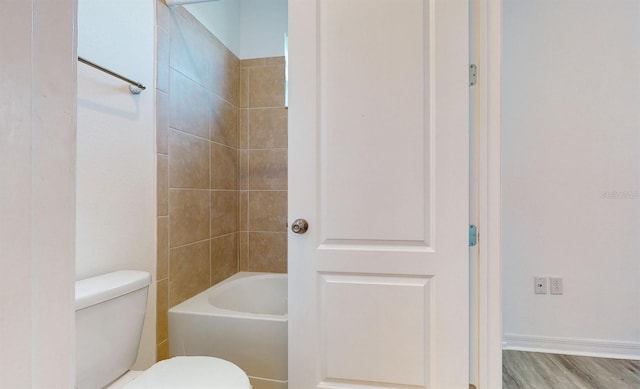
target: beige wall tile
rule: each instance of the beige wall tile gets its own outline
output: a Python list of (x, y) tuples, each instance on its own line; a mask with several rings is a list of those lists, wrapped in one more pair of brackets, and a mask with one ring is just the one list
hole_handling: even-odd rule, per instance
[(168, 142), (169, 120), (169, 112), (170, 108), (169, 95), (166, 93), (161, 91), (157, 91), (156, 96), (156, 152), (160, 154), (168, 154)]
[(226, 62), (227, 58), (225, 54), (225, 49), (223, 45), (217, 44), (212, 44), (212, 51), (209, 56), (210, 60), (210, 64), (211, 80), (209, 85), (208, 83), (209, 88), (216, 94), (226, 99), (228, 99), (226, 86), (228, 82), (226, 79), (227, 75), (226, 72), (227, 66)]
[(169, 190), (168, 179), (168, 157), (165, 155), (157, 154), (157, 200), (157, 216), (166, 216), (169, 214), (168, 203)]
[(238, 230), (238, 191), (223, 191), (213, 190), (211, 193), (211, 237), (215, 237), (235, 232)]
[(160, 344), (168, 339), (168, 297), (169, 293), (168, 278), (163, 278), (156, 283), (157, 289), (156, 321), (157, 328), (156, 329), (156, 344)]
[(239, 190), (249, 190), (249, 150), (238, 150), (239, 162), (239, 169), (238, 173), (239, 177)]
[(171, 129), (169, 133), (169, 186), (172, 188), (189, 188), (208, 189), (210, 176), (210, 163), (209, 159), (210, 147), (210, 142), (206, 140)]
[(249, 271), (287, 273), (287, 233), (249, 232)]
[(209, 238), (210, 234), (210, 196), (207, 190), (170, 189), (170, 210), (169, 214), (170, 236), (170, 247), (174, 247)]
[(249, 67), (264, 66), (265, 64), (265, 58), (254, 58), (252, 59), (244, 59), (240, 61), (240, 67), (244, 68)]
[(236, 56), (232, 53), (218, 40), (212, 36), (212, 51), (209, 56), (210, 60), (210, 69), (211, 81), (210, 88), (216, 94), (222, 97), (234, 105), (239, 105), (238, 91), (239, 74), (239, 61)]
[(215, 143), (211, 143), (211, 189), (216, 189), (237, 190), (238, 170), (237, 150), (226, 146)]
[(270, 57), (264, 58), (266, 67), (267, 66), (272, 65), (285, 65), (285, 58), (284, 56), (281, 56), (277, 57)]
[(239, 194), (239, 231), (248, 231), (248, 207), (249, 191), (240, 191)]
[(283, 232), (287, 231), (286, 223), (287, 223), (287, 191), (251, 191), (249, 194), (249, 203), (248, 207), (249, 221), (248, 220), (249, 231), (260, 231)]
[(225, 96), (229, 102), (238, 107), (240, 103), (239, 98), (239, 87), (240, 75), (239, 60), (232, 52), (227, 49), (226, 51), (227, 61), (226, 60)]
[(238, 149), (248, 149), (249, 145), (248, 141), (249, 141), (249, 109), (240, 109), (239, 118), (239, 126), (238, 130), (239, 132), (238, 136), (239, 140)]
[(170, 57), (170, 68), (171, 72), (177, 71), (185, 74), (189, 74), (193, 79), (198, 79), (197, 74), (198, 73), (189, 60), (189, 50), (187, 44), (187, 40), (182, 29), (183, 29), (178, 22), (179, 17), (176, 17), (175, 7), (172, 11), (170, 8)]
[(250, 150), (249, 155), (249, 190), (287, 190), (287, 149), (273, 149), (271, 150)]
[(239, 256), (238, 260), (239, 264), (239, 271), (249, 271), (249, 248), (248, 244), (249, 240), (249, 232), (239, 232)]
[(157, 48), (156, 67), (157, 65), (156, 74), (156, 88), (164, 92), (169, 92), (169, 79), (170, 57), (170, 40), (168, 32), (160, 27), (156, 29)]
[(168, 217), (157, 217), (157, 256), (156, 279), (161, 279), (168, 276), (168, 267), (169, 245), (169, 224)]
[(211, 66), (209, 57), (212, 52), (212, 44), (210, 34), (207, 29), (198, 22), (187, 10), (182, 7), (172, 7), (170, 10), (170, 64), (171, 68), (177, 70), (191, 79), (202, 85), (209, 85), (211, 77)]
[(168, 340), (165, 341), (157, 345), (156, 355), (157, 361), (161, 361), (167, 359), (169, 359), (170, 355), (169, 354), (169, 345)]
[(253, 149), (268, 148), (287, 148), (287, 143), (288, 139), (287, 132), (288, 126), (287, 122), (288, 118), (288, 111), (284, 108), (266, 108), (262, 109), (249, 109), (249, 148)]
[(208, 54), (209, 78), (207, 86), (213, 93), (229, 101), (229, 97), (226, 88), (228, 82), (227, 77), (227, 61), (231, 59), (227, 57), (228, 51), (226, 47), (213, 35), (209, 34), (209, 45), (207, 46), (210, 50)]
[(238, 109), (233, 105), (221, 98), (213, 94), (212, 101), (212, 108), (210, 120), (210, 140), (232, 147), (237, 147), (238, 143)]
[(176, 71), (172, 70), (170, 74), (170, 127), (198, 136), (205, 139), (209, 139), (209, 125), (210, 103), (209, 92), (203, 87)]
[(284, 107), (284, 65), (277, 65), (275, 66), (249, 68), (249, 108), (275, 107)]
[(215, 238), (211, 240), (211, 283), (212, 285), (224, 280), (229, 277), (238, 272), (238, 238), (236, 233)]
[(249, 106), (249, 69), (240, 69), (239, 92), (239, 105), (241, 108), (245, 108)]
[(210, 286), (210, 239), (207, 240), (183, 246), (172, 248), (170, 254), (169, 297), (169, 307), (172, 307), (206, 289)]

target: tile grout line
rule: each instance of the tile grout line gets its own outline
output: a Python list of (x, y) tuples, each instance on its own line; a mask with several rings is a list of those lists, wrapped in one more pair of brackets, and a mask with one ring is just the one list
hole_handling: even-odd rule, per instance
[[(234, 149), (238, 150), (232, 145), (229, 145), (196, 135), (185, 130), (174, 127), (173, 127), (169, 125), (168, 129), (186, 136), (190, 137), (195, 138), (198, 140), (209, 142), (209, 143), (225, 147), (230, 149)], [(168, 150), (166, 154), (158, 152), (157, 154), (163, 155), (167, 155), (169, 154)]]
[[(209, 95), (209, 93), (234, 106), (233, 102), (229, 101), (226, 97), (222, 96), (217, 92), (200, 82), (192, 78), (192, 76), (188, 75), (181, 70), (175, 67), (169, 63), (169, 72), (173, 71), (177, 73), (188, 80), (194, 83), (199, 87), (205, 90)], [(169, 84), (171, 79), (169, 78)]]
[[(250, 173), (251, 169), (250, 164), (250, 149), (249, 149), (251, 142), (250, 140), (251, 136), (251, 118), (247, 110), (247, 150), (246, 154), (247, 184), (246, 186), (247, 190), (246, 219), (246, 230), (247, 228), (246, 236), (247, 244), (246, 242), (247, 268), (248, 272), (252, 269), (251, 264), (250, 235), (250, 205), (251, 192)], [(248, 69), (247, 74), (247, 106), (250, 107), (250, 93), (251, 89), (250, 84), (250, 72)]]

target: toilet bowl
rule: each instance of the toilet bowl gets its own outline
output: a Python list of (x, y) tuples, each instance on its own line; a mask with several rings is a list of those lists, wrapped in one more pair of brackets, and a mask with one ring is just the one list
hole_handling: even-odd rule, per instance
[(196, 356), (194, 357), (176, 357), (158, 362), (150, 368), (125, 385), (123, 389), (143, 389), (204, 388), (227, 388), (250, 389), (251, 385), (247, 376), (239, 367), (232, 363), (219, 358)]
[[(76, 384), (78, 389), (104, 388), (129, 371), (136, 359), (146, 307), (147, 293), (151, 278), (149, 273), (137, 271), (119, 271), (76, 282), (75, 316), (76, 322), (77, 371)], [(127, 389), (194, 388), (251, 389), (248, 376), (235, 364), (218, 358), (194, 356), (195, 357), (176, 357), (158, 362), (122, 386)]]

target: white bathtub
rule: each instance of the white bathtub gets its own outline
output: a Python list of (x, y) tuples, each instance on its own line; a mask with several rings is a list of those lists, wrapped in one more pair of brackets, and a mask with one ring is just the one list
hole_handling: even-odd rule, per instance
[(241, 272), (174, 307), (169, 310), (169, 335), (170, 355), (175, 356), (204, 355), (222, 358), (235, 363), (249, 375), (254, 389), (287, 389), (287, 274)]

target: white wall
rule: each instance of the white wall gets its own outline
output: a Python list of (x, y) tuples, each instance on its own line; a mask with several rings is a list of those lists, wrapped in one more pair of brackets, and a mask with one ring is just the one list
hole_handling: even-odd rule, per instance
[(240, 37), (240, 52), (238, 58), (243, 59), (282, 56), (284, 55), (284, 35), (288, 30), (288, 0), (241, 0)]
[(0, 24), (0, 144), (0, 347), (0, 386), (4, 388), (73, 388), (75, 383), (73, 317), (74, 238), (75, 84), (75, 5), (73, 0), (55, 1), (10, 0), (1, 2), (5, 16)]
[(224, 44), (228, 49), (238, 56), (240, 49), (240, 6), (241, 0), (218, 0), (208, 2), (185, 5), (184, 7)]
[[(640, 1), (616, 0), (544, 0), (528, 1), (504, 0), (503, 146), (503, 292), (504, 334), (508, 345), (514, 347), (538, 347), (561, 351), (640, 356)], [(533, 295), (533, 279), (535, 275), (564, 277), (564, 295)]]
[(243, 59), (284, 56), (284, 35), (288, 30), (288, 0), (219, 0), (208, 2), (187, 5), (183, 6), (231, 50), (238, 58)]
[[(129, 93), (128, 84), (83, 64), (78, 64), (77, 208), (76, 277), (80, 279), (112, 271), (124, 269), (145, 270), (155, 275), (156, 251), (156, 218), (154, 94), (154, 46), (155, 0), (78, 0), (78, 55), (144, 84), (148, 88), (137, 96)], [(155, 362), (155, 292), (152, 284), (147, 306), (147, 314), (136, 368), (146, 368)]]

